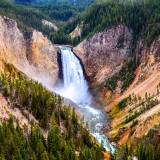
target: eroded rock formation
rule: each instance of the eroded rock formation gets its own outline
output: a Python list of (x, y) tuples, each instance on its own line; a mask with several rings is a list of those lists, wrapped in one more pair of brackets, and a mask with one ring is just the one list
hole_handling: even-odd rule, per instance
[(114, 27), (103, 32), (95, 34), (92, 38), (89, 39), (84, 41), (74, 48), (74, 51), (80, 59), (81, 59), (87, 74), (91, 82), (98, 84), (102, 83), (108, 77), (121, 68), (121, 66), (126, 58), (128, 57), (131, 50), (132, 40), (132, 32), (126, 27), (122, 25), (121, 25)]
[(0, 58), (6, 61), (7, 62), (12, 64), (17, 68), (30, 77), (41, 82), (45, 82), (46, 86), (51, 86), (55, 84), (58, 78), (58, 74), (59, 70), (57, 60), (57, 48), (45, 37), (39, 32), (35, 30), (28, 37), (24, 37), (20, 30), (18, 29), (17, 24), (15, 21), (6, 17), (0, 17)]

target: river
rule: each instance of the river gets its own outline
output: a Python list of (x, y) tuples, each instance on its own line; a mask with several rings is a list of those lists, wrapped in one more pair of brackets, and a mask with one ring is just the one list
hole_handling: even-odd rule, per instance
[(94, 98), (91, 95), (88, 90), (88, 84), (85, 78), (83, 71), (83, 69), (79, 60), (74, 54), (71, 49), (72, 48), (66, 47), (60, 47), (61, 51), (61, 57), (63, 76), (63, 81), (62, 85), (58, 89), (58, 93), (67, 98), (71, 100), (75, 103), (77, 104), (77, 110), (81, 112), (82, 113), (84, 117), (84, 121), (87, 123), (89, 132), (95, 137), (100, 144), (102, 144), (105, 150), (110, 152), (113, 153), (115, 152), (115, 148), (111, 145), (108, 139), (104, 133), (103, 134), (103, 130), (107, 123), (107, 117), (105, 111), (101, 108), (97, 107), (94, 102)]

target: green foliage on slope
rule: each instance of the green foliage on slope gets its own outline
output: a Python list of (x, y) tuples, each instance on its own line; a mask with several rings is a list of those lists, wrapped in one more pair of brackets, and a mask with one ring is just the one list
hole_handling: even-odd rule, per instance
[(141, 1), (131, 0), (116, 1), (108, 0), (104, 0), (100, 1), (100, 0), (98, 2), (87, 9), (81, 16), (80, 21), (79, 23), (83, 22), (83, 24), (81, 40), (83, 40), (83, 39), (91, 36), (97, 32), (99, 32), (103, 31), (108, 28), (112, 27), (116, 25), (123, 24), (127, 26), (131, 29), (133, 30), (135, 40), (141, 38), (145, 39), (146, 42), (149, 43), (155, 39), (160, 33), (160, 24), (159, 26), (160, 18), (159, 16), (160, 12), (160, 1), (158, 0), (145, 0)]
[(67, 21), (71, 18), (75, 17), (78, 11), (77, 9), (69, 5), (49, 5), (47, 6), (36, 6), (34, 7), (42, 12), (40, 13), (44, 13), (43, 14), (48, 16), (52, 19), (56, 20), (57, 21)]
[(40, 84), (31, 80), (28, 80), (22, 73), (17, 71), (12, 65), (5, 64), (4, 74), (1, 74), (0, 79), (0, 91), (10, 102), (13, 107), (15, 106), (21, 109), (27, 109), (39, 122), (40, 127), (46, 130), (50, 130), (46, 141), (42, 135), (41, 131), (33, 128), (31, 132), (25, 137), (22, 132), (18, 126), (15, 130), (12, 123), (5, 123), (0, 126), (0, 154), (1, 158), (9, 160), (12, 159), (24, 159), (28, 160), (32, 159), (43, 160), (59, 160), (63, 159), (70, 160), (84, 160), (85, 158), (95, 160), (101, 159), (102, 153), (101, 154), (102, 149), (98, 145), (95, 140), (83, 126), (79, 121), (74, 109), (72, 109), (64, 104), (62, 98), (49, 91)]
[(123, 91), (126, 90), (134, 79), (135, 75), (136, 63), (135, 59), (130, 59), (132, 60), (127, 61), (119, 72), (114, 75), (106, 81), (104, 85), (105, 87), (113, 92), (116, 90), (118, 81), (122, 82), (121, 83), (121, 88), (119, 88)]
[[(139, 141), (132, 143), (134, 144), (129, 144), (125, 145), (122, 147), (120, 149), (116, 154), (114, 158), (115, 160), (119, 160), (121, 159), (125, 160), (129, 160), (133, 158), (133, 157), (137, 157), (138, 160), (159, 160), (160, 154), (160, 142), (158, 136), (158, 132), (160, 128), (160, 126), (157, 126), (153, 129), (151, 129), (147, 136), (143, 137), (143, 139)], [(138, 142), (138, 146), (137, 144)]]
[[(10, 18), (16, 20), (17, 23), (22, 32), (30, 32), (34, 29), (35, 29), (41, 32), (46, 36), (54, 43), (58, 43), (62, 44), (68, 43), (72, 43), (70, 36), (64, 34), (64, 29), (62, 29), (65, 23), (68, 23), (66, 22), (61, 22), (63, 21), (67, 21), (71, 18), (75, 17), (78, 11), (75, 8), (68, 5), (64, 5), (56, 6), (53, 5), (49, 6), (33, 6), (25, 5), (27, 6), (19, 5), (15, 5), (11, 3), (6, 0), (1, 0), (0, 3), (0, 15), (9, 17)], [(52, 28), (43, 25), (42, 22), (43, 19), (47, 20), (55, 24), (60, 28), (60, 32), (55, 32)]]
[(16, 3), (24, 4), (37, 5), (63, 5), (65, 4), (73, 6), (81, 10), (82, 10), (87, 7), (95, 1), (93, 0), (15, 0)]
[[(42, 32), (50, 38), (52, 42), (64, 44), (76, 44), (86, 38), (91, 36), (97, 32), (103, 31), (108, 28), (112, 27), (119, 24), (123, 24), (127, 26), (133, 30), (135, 40), (144, 39), (146, 43), (150, 44), (160, 33), (160, 26), (159, 24), (160, 20), (159, 16), (160, 12), (160, 4), (159, 0), (145, 0), (140, 2), (135, 0), (115, 1), (109, 0), (99, 1), (90, 7), (83, 13), (79, 15), (77, 19), (71, 21), (68, 25), (63, 28), (63, 24), (60, 28), (60, 32), (55, 33), (47, 27), (42, 26), (41, 21), (42, 19), (46, 19), (51, 21), (56, 20), (65, 21), (71, 18), (76, 16), (78, 11), (75, 8), (68, 5), (63, 5), (35, 6), (29, 7), (31, 6), (16, 6), (9, 4), (6, 0), (2, 0), (0, 3), (1, 10), (0, 14), (3, 14), (17, 20), (19, 25), (23, 28), (34, 28)], [(83, 23), (82, 31), (82, 35), (77, 39), (72, 40), (70, 36), (68, 31), (66, 32), (67, 27), (71, 32), (73, 30), (73, 26), (77, 27), (77, 24), (80, 24)]]
[(119, 105), (117, 105), (119, 109), (125, 109), (123, 108), (127, 107), (129, 99), (129, 97), (123, 99), (117, 104)]
[(19, 6), (15, 6), (5, 0), (1, 0), (0, 3), (0, 15), (6, 16), (15, 20), (18, 24), (18, 25), (22, 31), (29, 31), (33, 28), (43, 32), (46, 29), (50, 29), (48, 28), (43, 26), (41, 21), (42, 19), (51, 20), (50, 18), (43, 14), (38, 10), (30, 8), (31, 7)]
[(1, 124), (3, 125), (0, 125), (0, 159), (3, 160), (84, 160), (86, 157), (86, 160), (90, 159), (94, 160), (98, 160), (102, 157), (97, 155), (98, 152), (101, 154), (99, 150), (96, 153), (96, 148), (92, 147), (91, 148), (86, 145), (85, 146), (83, 141), (79, 141), (74, 138), (67, 138), (64, 134), (63, 136), (58, 125), (54, 122), (52, 122), (51, 127), (48, 134), (47, 139), (45, 139), (41, 132), (41, 131), (38, 127), (34, 126), (32, 126), (31, 132), (26, 135), (24, 135), (23, 130), (17, 125), (15, 128), (13, 124), (13, 119), (11, 119), (7, 122)]

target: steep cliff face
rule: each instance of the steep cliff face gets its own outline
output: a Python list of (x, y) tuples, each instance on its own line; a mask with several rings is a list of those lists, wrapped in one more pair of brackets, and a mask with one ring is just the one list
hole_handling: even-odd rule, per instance
[(31, 45), (27, 46), (31, 49), (27, 50), (27, 58), (31, 66), (34, 66), (35, 72), (36, 72), (38, 77), (37, 78), (46, 82), (49, 84), (54, 85), (58, 79), (58, 75), (59, 69), (57, 59), (57, 53), (58, 49), (54, 46), (52, 44), (47, 38), (43, 36), (41, 32), (37, 32), (35, 29), (32, 34), (31, 40), (30, 38), (29, 40), (29, 44)]
[(6, 17), (0, 17), (0, 42), (1, 40), (0, 47), (1, 58), (4, 58), (7, 62), (11, 62), (17, 65), (22, 65), (22, 64), (25, 59), (25, 52), (26, 48), (25, 45), (25, 41), (21, 32), (18, 30), (17, 25), (15, 21), (10, 19)]
[(81, 60), (84, 65), (87, 75), (92, 83), (96, 84), (100, 84), (101, 83), (110, 76), (114, 73), (118, 71), (121, 67), (125, 59), (128, 57), (131, 50), (132, 40), (132, 32), (126, 27), (122, 25), (121, 25), (114, 27), (103, 32), (95, 34), (92, 38), (89, 39), (84, 41), (74, 48), (74, 51)]
[[(35, 30), (28, 34), (24, 36), (18, 28), (17, 23), (13, 20), (6, 17), (0, 16), (0, 73), (6, 73), (6, 63), (11, 64), (23, 73), (27, 75), (27, 77), (40, 82), (48, 88), (53, 87), (56, 82), (58, 78), (58, 74), (59, 70), (57, 59), (57, 48), (45, 37), (39, 32)], [(0, 100), (0, 122), (6, 121), (10, 118), (10, 114), (19, 123), (20, 127), (26, 129), (30, 129), (31, 126), (31, 122), (39, 123), (29, 111), (23, 109), (11, 102), (8, 98), (3, 95), (2, 86), (1, 85)]]
[(58, 70), (57, 55), (57, 50), (48, 39), (41, 34), (41, 33), (34, 30), (30, 37), (28, 39), (24, 38), (23, 34), (19, 30), (15, 21), (10, 19), (6, 17), (0, 17), (0, 58), (6, 61), (7, 62), (12, 64), (17, 68), (26, 74), (30, 77), (41, 82), (45, 82), (47, 86), (53, 85), (55, 84), (58, 78), (58, 74), (59, 68)]

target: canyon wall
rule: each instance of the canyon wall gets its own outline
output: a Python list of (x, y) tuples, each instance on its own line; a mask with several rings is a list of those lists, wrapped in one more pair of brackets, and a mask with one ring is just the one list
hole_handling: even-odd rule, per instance
[[(137, 58), (139, 59), (139, 64), (135, 72), (135, 76), (133, 81), (128, 88), (124, 91), (111, 91), (104, 87), (98, 92), (99, 99), (106, 106), (106, 110), (112, 118), (112, 122), (111, 124), (112, 130), (107, 133), (108, 136), (112, 138), (120, 145), (122, 145), (126, 143), (128, 139), (134, 139), (141, 138), (149, 132), (156, 125), (160, 124), (160, 117), (159, 119), (160, 111), (160, 53), (160, 37), (153, 41), (150, 45), (147, 45), (140, 40), (137, 43), (136, 48), (134, 54), (137, 54)], [(126, 27), (122, 25), (118, 25), (120, 26), (113, 27), (103, 32), (95, 34), (94, 36), (86, 40), (85, 40), (73, 49), (75, 53), (81, 60), (84, 66), (87, 75), (90, 81), (93, 85), (102, 84), (105, 80), (113, 75), (120, 70), (125, 61), (129, 58), (131, 52), (132, 46), (133, 36), (132, 32)], [(127, 102), (127, 98), (130, 97)]]
[[(118, 139), (118, 144), (122, 145), (126, 143), (128, 139), (139, 139), (148, 134), (151, 129), (160, 124), (160, 67), (160, 37), (156, 38), (150, 45), (146, 45), (140, 42), (137, 44), (137, 48), (140, 48), (138, 53), (139, 57), (139, 65), (135, 72), (135, 77), (132, 83), (126, 91), (118, 95), (111, 103), (106, 106), (106, 110), (109, 112), (112, 117), (112, 130), (107, 134), (113, 138)], [(118, 106), (123, 102), (126, 104), (122, 108)], [(128, 102), (124, 100), (127, 98), (129, 98)]]
[[(54, 45), (40, 32), (34, 30), (30, 33), (22, 33), (17, 26), (17, 22), (9, 18), (0, 16), (0, 73), (5, 72), (6, 63), (12, 64), (16, 68), (26, 75), (27, 77), (42, 83), (46, 87), (53, 90), (53, 87), (56, 83), (58, 79), (59, 69), (57, 60), (58, 48)], [(3, 95), (1, 90), (0, 97), (0, 123), (9, 119), (11, 115), (19, 124), (25, 131), (31, 128), (31, 123), (39, 123), (31, 113), (24, 109), (20, 109), (17, 105), (11, 103), (9, 99)]]
[(7, 62), (12, 64), (17, 68), (30, 77), (43, 83), (44, 82), (49, 88), (49, 86), (53, 86), (56, 82), (58, 78), (58, 74), (59, 70), (57, 60), (57, 48), (45, 37), (39, 32), (35, 30), (28, 36), (24, 37), (24, 36), (20, 30), (18, 29), (17, 24), (14, 20), (10, 19), (9, 18), (0, 16), (0, 58), (6, 61)]
[(89, 78), (90, 81), (94, 84), (99, 84), (103, 82), (109, 77), (120, 69), (125, 59), (129, 56), (131, 49), (133, 36), (132, 35), (132, 31), (130, 31), (127, 27), (122, 25), (117, 25), (119, 26), (113, 27), (103, 32), (95, 34), (95, 35), (87, 40), (85, 40), (76, 47), (73, 49), (77, 56), (81, 59), (85, 69), (86, 73)]

